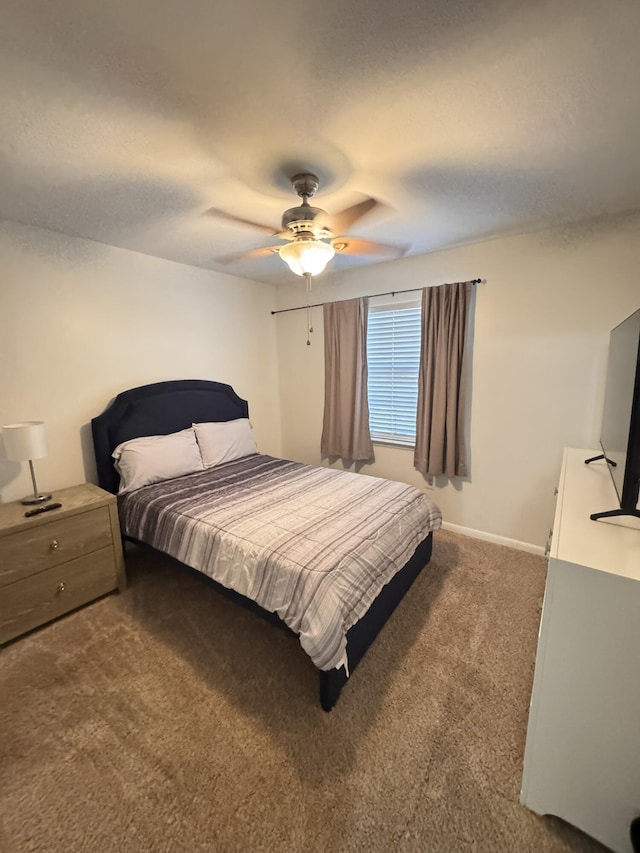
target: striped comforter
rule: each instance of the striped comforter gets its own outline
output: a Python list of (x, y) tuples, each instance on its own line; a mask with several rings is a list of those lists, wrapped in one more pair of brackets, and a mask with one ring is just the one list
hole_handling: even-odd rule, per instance
[(332, 469), (306, 465), (257, 454), (195, 474), (138, 489), (118, 499), (122, 532), (172, 556), (275, 613), (299, 636), (301, 644), (319, 670), (347, 666), (346, 633), (365, 613), (382, 588), (411, 557), (418, 544), (441, 523), (441, 511), (424, 493), (405, 484)]

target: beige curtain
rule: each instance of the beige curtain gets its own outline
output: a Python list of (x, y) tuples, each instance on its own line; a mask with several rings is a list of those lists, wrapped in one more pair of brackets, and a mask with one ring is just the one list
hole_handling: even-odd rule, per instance
[(321, 452), (326, 457), (339, 457), (349, 461), (370, 461), (375, 459), (370, 435), (367, 384), (368, 377), (366, 349), (368, 310), (368, 297), (324, 304), (325, 399)]
[(466, 387), (465, 348), (472, 283), (466, 282), (424, 288), (422, 298), (422, 328), (414, 466), (424, 474), (444, 474), (450, 477), (466, 475), (466, 452), (464, 435)]

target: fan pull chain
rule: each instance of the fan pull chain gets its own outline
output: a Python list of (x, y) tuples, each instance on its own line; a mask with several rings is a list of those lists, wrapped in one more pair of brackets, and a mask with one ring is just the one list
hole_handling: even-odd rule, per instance
[(313, 331), (312, 318), (312, 310), (310, 305), (312, 289), (312, 277), (310, 273), (305, 273), (307, 296), (307, 303), (306, 307), (307, 319), (307, 346), (311, 346), (310, 335)]

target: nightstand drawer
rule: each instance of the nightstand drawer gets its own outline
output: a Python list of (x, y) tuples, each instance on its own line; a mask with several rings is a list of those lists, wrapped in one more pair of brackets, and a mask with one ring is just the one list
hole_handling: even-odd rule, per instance
[(116, 569), (113, 548), (107, 547), (93, 553), (41, 572), (3, 587), (0, 591), (0, 644), (17, 636), (113, 590), (117, 586)]
[(17, 581), (113, 544), (108, 507), (100, 507), (90, 511), (69, 517), (53, 519), (48, 523), (14, 533), (0, 540), (0, 587)]

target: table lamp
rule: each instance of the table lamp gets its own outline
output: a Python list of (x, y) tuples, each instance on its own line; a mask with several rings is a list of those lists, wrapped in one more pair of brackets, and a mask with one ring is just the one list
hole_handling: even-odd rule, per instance
[(51, 499), (51, 494), (38, 493), (32, 460), (46, 457), (47, 453), (45, 440), (44, 423), (40, 421), (29, 421), (5, 425), (2, 427), (6, 457), (9, 461), (29, 461), (30, 470), (33, 488), (33, 495), (26, 497), (22, 500), (22, 504), (35, 504), (42, 503)]

